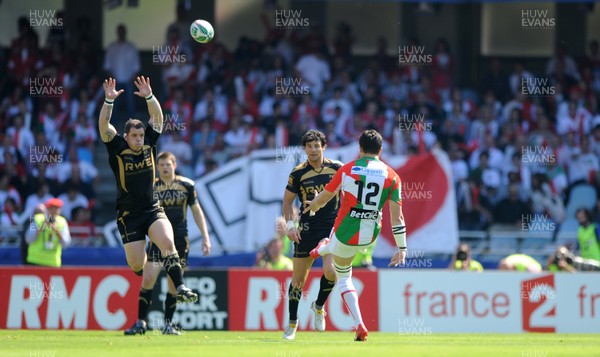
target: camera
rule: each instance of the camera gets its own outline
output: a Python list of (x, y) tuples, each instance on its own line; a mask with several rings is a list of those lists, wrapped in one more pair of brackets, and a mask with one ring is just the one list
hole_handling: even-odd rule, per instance
[(572, 266), (575, 270), (580, 271), (600, 271), (600, 263), (594, 260), (590, 259), (585, 259), (581, 257), (576, 256), (569, 251), (565, 253), (558, 252), (554, 255), (552, 263), (558, 265), (561, 260), (564, 260), (567, 264)]
[(468, 257), (467, 252), (460, 250), (462, 251), (458, 251), (456, 255), (456, 260), (459, 261), (463, 261), (467, 260)]

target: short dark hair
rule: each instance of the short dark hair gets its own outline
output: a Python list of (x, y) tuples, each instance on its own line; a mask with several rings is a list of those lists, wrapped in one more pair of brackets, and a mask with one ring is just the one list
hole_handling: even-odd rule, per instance
[(381, 134), (376, 131), (377, 130), (369, 129), (364, 131), (361, 135), (359, 139), (359, 143), (360, 147), (365, 154), (379, 154), (381, 150), (383, 140)]
[(303, 136), (301, 142), (301, 144), (304, 148), (308, 142), (315, 141), (319, 141), (323, 147), (326, 145), (326, 136), (321, 131), (315, 130), (308, 130)]
[(131, 128), (140, 129), (140, 128), (145, 129), (144, 123), (139, 120), (140, 119), (135, 119), (131, 118), (126, 122), (125, 127), (125, 134), (128, 134), (131, 129)]
[(170, 152), (161, 152), (157, 157), (157, 162), (164, 159), (165, 160), (171, 160), (174, 164), (176, 163), (176, 159), (175, 155)]

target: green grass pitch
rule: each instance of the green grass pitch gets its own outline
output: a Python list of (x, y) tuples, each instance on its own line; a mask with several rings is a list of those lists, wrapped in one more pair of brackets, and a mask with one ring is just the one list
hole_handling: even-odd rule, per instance
[(253, 356), (288, 357), (345, 356), (377, 357), (394, 356), (479, 356), (483, 357), (496, 356), (544, 357), (549, 356), (600, 356), (600, 336), (589, 334), (450, 334), (407, 335), (371, 332), (367, 342), (354, 342), (352, 332), (327, 332), (323, 333), (299, 331), (295, 341), (282, 341), (280, 332), (217, 332), (191, 331), (179, 336), (164, 336), (157, 332), (149, 331), (143, 336), (125, 336), (119, 331), (62, 331), (0, 330), (0, 356), (56, 357), (69, 356), (125, 356), (129, 357), (156, 356), (201, 356), (205, 357), (222, 356), (234, 357)]

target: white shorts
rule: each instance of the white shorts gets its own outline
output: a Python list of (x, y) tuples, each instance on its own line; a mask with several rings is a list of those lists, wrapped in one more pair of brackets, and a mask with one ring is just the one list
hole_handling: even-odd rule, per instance
[(330, 240), (327, 246), (329, 253), (344, 258), (350, 258), (355, 256), (359, 252), (364, 254), (368, 248), (376, 243), (376, 240), (367, 245), (356, 246), (354, 245), (348, 245), (343, 243), (338, 240), (334, 232), (332, 232), (329, 238)]

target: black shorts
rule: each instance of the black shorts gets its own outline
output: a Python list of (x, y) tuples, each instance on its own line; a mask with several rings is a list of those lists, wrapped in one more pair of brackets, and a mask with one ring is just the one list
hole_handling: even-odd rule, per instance
[[(181, 267), (185, 269), (188, 265), (189, 241), (187, 237), (176, 237), (175, 240), (176, 244), (175, 245), (180, 259), (180, 263)], [(160, 250), (157, 245), (152, 242), (150, 242), (147, 250), (148, 260), (154, 262), (158, 262), (162, 260), (162, 255)]]
[(311, 230), (304, 230), (300, 231), (300, 239), (301, 237), (300, 244), (294, 243), (294, 252), (293, 257), (298, 258), (305, 258), (310, 256), (309, 254), (312, 249), (314, 249), (323, 238), (328, 238), (331, 232), (331, 228), (318, 228)]
[(156, 221), (160, 219), (168, 219), (162, 207), (157, 205), (145, 210), (134, 212), (126, 211), (118, 214), (117, 222), (118, 228), (124, 245), (136, 241), (144, 241), (151, 225)]

